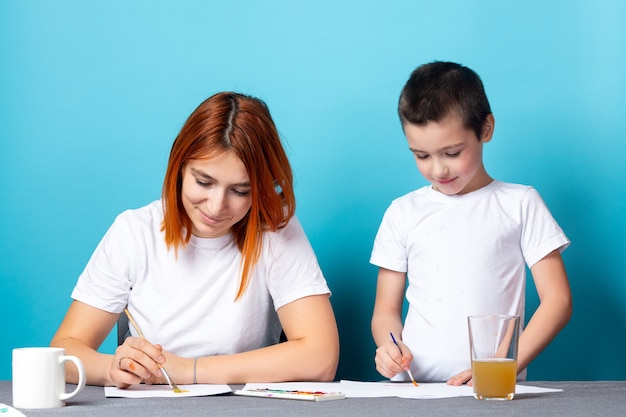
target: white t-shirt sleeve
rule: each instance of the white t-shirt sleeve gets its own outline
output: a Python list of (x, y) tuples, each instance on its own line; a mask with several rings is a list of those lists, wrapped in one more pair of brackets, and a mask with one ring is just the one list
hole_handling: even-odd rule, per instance
[(407, 272), (408, 268), (407, 262), (406, 243), (406, 232), (402, 232), (403, 228), (398, 225), (403, 224), (403, 215), (398, 204), (392, 203), (385, 212), (377, 233), (374, 243), (372, 253), (370, 259), (370, 263), (379, 267), (400, 272)]
[(545, 203), (537, 191), (533, 188), (529, 187), (522, 201), (522, 213), (523, 223), (521, 241), (522, 250), (525, 261), (529, 268), (553, 251), (559, 249), (562, 253), (571, 243), (550, 212)]
[(264, 265), (267, 269), (266, 273), (267, 285), (276, 310), (293, 301), (307, 296), (325, 294), (331, 294), (309, 241), (302, 227), (296, 217), (293, 217), (284, 228), (275, 233), (270, 233), (263, 249), (266, 253), (267, 261)]
[(132, 284), (130, 279), (133, 256), (138, 255), (133, 253), (135, 238), (131, 224), (126, 214), (122, 213), (116, 219), (97, 246), (79, 279), (71, 295), (73, 299), (103, 310), (114, 313), (121, 313), (127, 304)]

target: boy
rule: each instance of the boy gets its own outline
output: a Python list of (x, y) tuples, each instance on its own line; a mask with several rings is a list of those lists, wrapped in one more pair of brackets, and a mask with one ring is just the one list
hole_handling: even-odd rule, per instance
[[(497, 314), (518, 315), (524, 323), (525, 265), (529, 266), (541, 302), (520, 337), (518, 353), (518, 379), (525, 380), (525, 368), (549, 343), (570, 319), (572, 310), (571, 293), (561, 253), (570, 243), (533, 187), (506, 183), (491, 178), (483, 165), (482, 147), (492, 139), (495, 123), (480, 77), (470, 69), (451, 62), (435, 62), (417, 67), (402, 90), (398, 110), (403, 130), (420, 172), (432, 184), (394, 200), (385, 213), (375, 240), (370, 262), (379, 267), (376, 297), (371, 326), (377, 348), (375, 360), (377, 369), (384, 377), (405, 381), (409, 369), (416, 380), (424, 382), (446, 382), (453, 385), (471, 383), (470, 358), (466, 316), (476, 314)], [(409, 307), (404, 327), (402, 323), (402, 306), (405, 289)], [(391, 340), (390, 333), (395, 336), (398, 346)]]

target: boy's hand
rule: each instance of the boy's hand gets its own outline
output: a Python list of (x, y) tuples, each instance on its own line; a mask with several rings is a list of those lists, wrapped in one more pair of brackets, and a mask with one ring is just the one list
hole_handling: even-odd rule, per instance
[(471, 369), (468, 369), (454, 376), (447, 381), (448, 386), (449, 385), (458, 386), (465, 384), (466, 382), (468, 386), (472, 386), (472, 374)]
[(391, 341), (385, 343), (377, 348), (375, 358), (376, 368), (379, 373), (387, 378), (391, 378), (399, 373), (404, 372), (409, 369), (413, 358), (412, 354), (407, 346), (400, 342), (399, 343), (401, 350)]

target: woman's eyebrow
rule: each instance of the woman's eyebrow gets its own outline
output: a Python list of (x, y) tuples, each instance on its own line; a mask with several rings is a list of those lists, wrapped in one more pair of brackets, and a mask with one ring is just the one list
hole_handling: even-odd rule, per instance
[[(210, 175), (202, 171), (195, 168), (190, 168), (193, 174), (203, 178), (204, 179), (211, 180), (217, 182), (217, 180)], [(250, 187), (251, 185), (249, 181), (245, 181), (245, 182), (230, 184), (231, 186), (246, 187)]]
[(195, 168), (190, 168), (190, 169), (194, 174), (195, 175), (202, 177), (206, 179), (215, 180), (213, 177), (206, 173), (202, 171)]

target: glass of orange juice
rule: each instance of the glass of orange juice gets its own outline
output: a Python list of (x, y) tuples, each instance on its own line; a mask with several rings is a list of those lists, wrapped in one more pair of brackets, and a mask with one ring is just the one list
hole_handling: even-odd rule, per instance
[(515, 393), (517, 370), (517, 357), (520, 323), (520, 316), (498, 315), (478, 315), (468, 317), (468, 325), (470, 346), (473, 389), (475, 398), (482, 400), (513, 400)]

